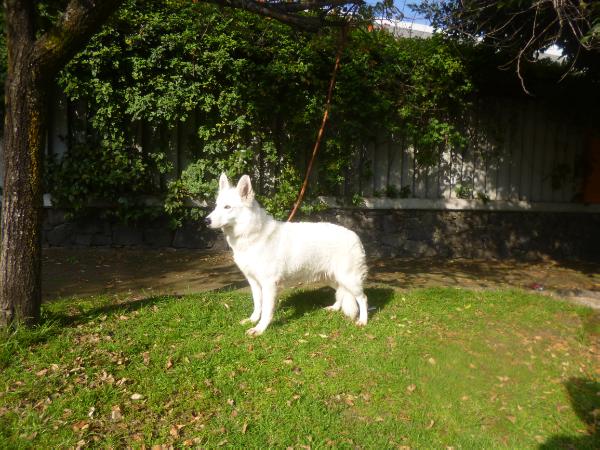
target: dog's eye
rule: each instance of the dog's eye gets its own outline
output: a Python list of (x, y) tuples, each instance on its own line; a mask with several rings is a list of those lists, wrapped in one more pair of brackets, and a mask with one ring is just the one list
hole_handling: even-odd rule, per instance
[(226, 205), (225, 204), (224, 209), (229, 209), (232, 207), (230, 205)]

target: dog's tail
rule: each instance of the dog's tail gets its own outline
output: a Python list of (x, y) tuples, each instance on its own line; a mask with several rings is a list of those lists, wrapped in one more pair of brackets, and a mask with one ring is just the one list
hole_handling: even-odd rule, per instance
[(352, 320), (354, 320), (357, 318), (359, 310), (358, 308), (358, 304), (354, 296), (350, 292), (343, 288), (339, 288), (342, 292), (342, 303), (341, 308), (344, 314)]

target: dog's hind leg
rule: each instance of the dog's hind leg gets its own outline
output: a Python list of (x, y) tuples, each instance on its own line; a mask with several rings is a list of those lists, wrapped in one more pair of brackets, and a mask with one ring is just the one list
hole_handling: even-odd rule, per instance
[(254, 310), (250, 317), (242, 320), (240, 322), (242, 325), (250, 323), (257, 323), (260, 319), (261, 315), (262, 303), (262, 289), (259, 283), (254, 279), (250, 277), (247, 277), (249, 283), (251, 288), (254, 306)]
[(363, 326), (367, 324), (368, 318), (368, 307), (367, 298), (362, 289), (362, 283), (358, 278), (354, 279), (353, 277), (346, 277), (342, 279), (338, 279), (341, 288), (347, 291), (347, 295), (345, 295), (342, 304), (342, 309), (348, 317), (354, 320), (358, 314), (358, 318), (356, 321), (357, 325)]
[(272, 320), (274, 312), (277, 289), (275, 284), (261, 284), (262, 288), (262, 300), (260, 320), (256, 326), (246, 331), (246, 334), (251, 335), (259, 335), (263, 333)]
[(331, 284), (330, 286), (334, 289), (336, 290), (335, 295), (335, 303), (332, 305), (325, 307), (326, 310), (331, 311), (339, 311), (341, 308), (344, 294), (344, 290), (337, 285), (335, 284)]
[(366, 326), (368, 319), (368, 303), (366, 295), (361, 290), (361, 294), (355, 297), (359, 307), (359, 317), (356, 323), (360, 326)]

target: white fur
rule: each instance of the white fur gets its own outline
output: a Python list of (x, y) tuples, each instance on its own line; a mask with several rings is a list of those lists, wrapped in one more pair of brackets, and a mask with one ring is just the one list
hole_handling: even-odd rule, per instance
[(362, 287), (367, 271), (364, 249), (358, 236), (349, 229), (329, 223), (294, 223), (277, 221), (258, 205), (255, 199), (250, 179), (247, 175), (242, 176), (235, 188), (231, 186), (225, 174), (221, 174), (219, 182), (219, 190), (215, 209), (206, 217), (209, 228), (221, 228), (234, 255), (234, 260), (249, 282), (253, 294), (254, 310), (250, 318), (242, 321), (256, 323), (255, 327), (248, 330), (246, 334), (257, 335), (263, 333), (272, 320), (277, 293), (282, 287), (300, 282), (325, 281), (336, 290), (335, 303), (326, 309), (341, 310), (352, 319), (359, 325), (366, 325), (368, 318), (367, 300)]

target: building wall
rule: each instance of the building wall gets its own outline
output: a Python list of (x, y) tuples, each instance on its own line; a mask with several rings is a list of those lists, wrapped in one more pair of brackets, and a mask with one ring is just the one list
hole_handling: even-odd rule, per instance
[(383, 137), (368, 149), (365, 156), (372, 166), (373, 176), (365, 188), (365, 194), (385, 196), (389, 191), (398, 192), (404, 191), (404, 195), (413, 198), (433, 199), (440, 198), (483, 198), (490, 201), (501, 200), (566, 203), (578, 201), (582, 190), (583, 162), (589, 140), (590, 130), (561, 111), (553, 110), (534, 100), (503, 98), (488, 98), (473, 107), (471, 116), (465, 123), (463, 134), (469, 140), (469, 146), (461, 149), (448, 148), (438, 154), (438, 162), (431, 167), (420, 167), (415, 158), (414, 148), (401, 137)]

